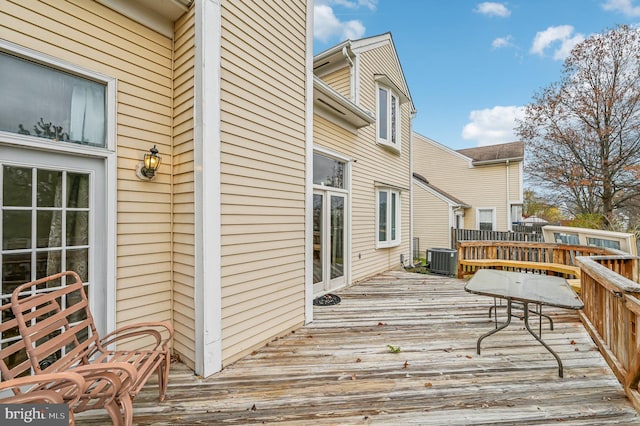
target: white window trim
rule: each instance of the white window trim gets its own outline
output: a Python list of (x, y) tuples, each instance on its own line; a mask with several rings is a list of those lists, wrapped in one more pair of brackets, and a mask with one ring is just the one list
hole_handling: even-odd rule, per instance
[[(388, 86), (380, 84), (376, 82), (376, 139), (377, 143), (400, 154), (402, 142), (401, 137), (402, 133), (401, 128), (401, 99), (399, 94), (392, 88)], [(380, 101), (379, 97), (380, 89), (386, 90), (388, 93), (387, 108), (387, 139), (380, 138), (380, 113), (379, 109)], [(391, 132), (392, 127), (391, 125), (392, 95), (395, 97), (396, 115), (396, 143), (391, 142), (392, 137)]]
[(519, 202), (509, 202), (508, 207), (509, 205), (509, 220), (508, 222), (510, 231), (512, 228), (512, 224), (514, 223), (513, 210), (514, 207), (519, 206), (520, 208), (520, 216), (521, 220), (523, 219), (522, 214), (523, 209), (524, 207), (523, 203)]
[(21, 135), (10, 132), (0, 131), (0, 137), (10, 143), (15, 143), (18, 139), (21, 146), (30, 146), (34, 147), (46, 145), (47, 149), (79, 153), (94, 152), (115, 151), (116, 129), (116, 79), (78, 66), (48, 55), (14, 44), (4, 40), (0, 40), (0, 52), (12, 54), (18, 57), (29, 60), (47, 67), (65, 72), (74, 75), (106, 85), (106, 134), (105, 147), (89, 147), (68, 142), (46, 143), (41, 137)]
[(494, 207), (479, 207), (477, 208), (476, 209), (476, 229), (480, 230), (480, 222), (479, 218), (480, 214), (480, 211), (484, 211), (489, 210), (492, 212), (492, 231), (496, 230), (497, 221), (496, 223), (496, 208)]
[[(319, 154), (325, 157), (344, 163), (344, 188), (339, 188), (314, 184), (312, 184), (314, 190), (330, 190), (334, 192), (349, 194), (351, 186), (351, 166), (353, 159), (335, 151), (319, 146), (313, 146), (313, 154)], [(312, 159), (312, 165), (313, 163), (313, 155), (311, 155)], [(313, 176), (311, 176), (311, 181), (313, 182)]]
[(0, 131), (0, 145), (5, 144), (25, 148), (29, 148), (62, 153), (88, 155), (95, 158), (102, 158), (105, 162), (106, 187), (105, 192), (105, 204), (107, 208), (105, 225), (107, 239), (105, 264), (106, 278), (106, 312), (105, 325), (107, 330), (112, 330), (116, 328), (116, 246), (117, 222), (116, 211), (117, 189), (116, 179), (117, 173), (116, 138), (116, 104), (117, 82), (115, 78), (86, 69), (60, 59), (4, 40), (0, 40), (0, 52), (8, 53), (65, 72), (84, 78), (106, 84), (106, 135), (105, 147), (95, 147), (63, 142), (55, 142), (34, 136), (22, 135), (10, 132)]
[[(309, 183), (312, 195), (310, 203), (312, 205), (314, 191), (324, 191), (345, 194), (347, 200), (345, 216), (345, 224), (346, 242), (344, 255), (347, 260), (344, 273), (345, 283), (347, 285), (351, 284), (352, 268), (353, 264), (352, 259), (352, 219), (353, 197), (351, 196), (352, 186), (352, 168), (354, 159), (339, 152), (321, 146), (313, 145), (312, 153), (309, 157), (311, 166), (308, 168), (313, 171), (313, 154), (317, 153), (329, 158), (345, 163), (344, 176), (344, 189), (313, 184), (313, 173), (308, 174)], [(309, 234), (313, 237), (313, 224), (312, 207), (309, 210), (310, 215), (309, 219)], [(313, 254), (313, 238), (308, 243), (308, 250), (311, 255)], [(311, 293), (313, 293), (313, 276), (311, 275), (309, 279), (311, 283)], [(312, 256), (311, 263), (308, 270), (312, 271)]]
[[(464, 212), (458, 212), (454, 211), (453, 214), (453, 219), (454, 219), (453, 223), (453, 227), (457, 228), (458, 229), (463, 229), (464, 227)], [(460, 227), (457, 226), (458, 218), (460, 218)]]
[[(375, 234), (376, 248), (389, 248), (401, 245), (402, 237), (401, 227), (402, 221), (401, 214), (402, 210), (401, 205), (401, 191), (390, 187), (376, 187), (375, 200)], [(379, 236), (380, 216), (379, 212), (380, 192), (387, 192), (389, 195), (395, 193), (397, 198), (395, 215), (396, 219), (396, 240), (379, 241)], [(391, 204), (390, 202), (391, 198), (390, 195), (388, 201), (387, 224), (390, 225), (391, 217), (392, 217), (390, 208)], [(391, 226), (387, 226), (388, 234), (390, 238)]]

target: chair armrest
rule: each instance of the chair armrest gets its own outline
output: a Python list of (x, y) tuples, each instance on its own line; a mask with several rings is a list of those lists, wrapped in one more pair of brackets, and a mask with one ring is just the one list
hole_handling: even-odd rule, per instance
[(78, 365), (67, 370), (79, 374), (84, 378), (89, 388), (94, 383), (103, 380), (110, 382), (116, 389), (115, 395), (124, 392), (128, 393), (129, 391), (137, 381), (138, 375), (137, 370), (130, 364), (126, 362), (102, 362), (104, 363)]
[(0, 399), (0, 404), (64, 404), (64, 399), (57, 391), (35, 390), (29, 392)]
[(87, 384), (82, 375), (72, 372), (60, 372), (58, 373), (45, 373), (29, 376), (11, 379), (0, 383), (0, 390), (10, 389), (14, 389), (30, 385), (34, 385), (24, 393), (2, 399), (1, 403), (24, 403), (42, 401), (42, 402), (59, 403), (65, 402), (63, 396), (69, 398), (67, 402), (71, 405), (75, 404), (86, 389)]
[[(132, 324), (117, 329), (103, 337), (100, 341), (100, 346), (107, 347), (121, 340), (139, 337), (145, 337), (152, 336), (155, 340), (155, 345), (154, 350), (158, 349), (162, 346), (164, 350), (168, 343), (173, 337), (174, 330), (172, 325), (168, 322), (144, 322), (140, 323)], [(162, 337), (161, 331), (166, 331), (169, 335), (165, 340)]]

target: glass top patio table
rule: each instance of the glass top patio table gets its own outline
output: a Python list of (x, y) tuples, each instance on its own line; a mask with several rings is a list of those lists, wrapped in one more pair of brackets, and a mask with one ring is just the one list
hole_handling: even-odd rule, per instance
[(500, 298), (570, 309), (580, 310), (585, 306), (564, 278), (560, 277), (544, 275), (488, 269), (482, 269), (477, 271), (465, 287), (466, 291), (477, 294)]
[(507, 300), (507, 321), (498, 327), (496, 319), (496, 328), (479, 337), (477, 343), (477, 353), (480, 354), (480, 346), (483, 339), (507, 327), (511, 321), (512, 302), (523, 304), (524, 323), (528, 332), (554, 356), (558, 364), (558, 375), (563, 378), (563, 366), (560, 358), (556, 352), (541, 339), (541, 327), (538, 335), (529, 326), (529, 302), (539, 306), (539, 311), (535, 312), (542, 317), (542, 305), (578, 310), (585, 306), (564, 278), (546, 275), (487, 269), (479, 269), (465, 286), (466, 292)]

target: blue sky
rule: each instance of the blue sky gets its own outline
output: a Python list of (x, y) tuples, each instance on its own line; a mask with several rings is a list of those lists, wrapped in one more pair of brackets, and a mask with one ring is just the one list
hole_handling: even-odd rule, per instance
[(575, 44), (595, 33), (601, 33), (619, 24), (640, 24), (640, 0), (518, 0), (487, 2), (468, 0), (316, 0), (314, 8), (314, 52), (318, 53), (346, 39), (355, 39), (391, 32), (417, 112), (412, 126), (415, 131), (454, 149), (458, 149), (513, 141), (518, 139), (513, 130), (515, 118), (521, 116), (523, 107), (531, 101), (534, 94), (560, 78), (564, 58)]

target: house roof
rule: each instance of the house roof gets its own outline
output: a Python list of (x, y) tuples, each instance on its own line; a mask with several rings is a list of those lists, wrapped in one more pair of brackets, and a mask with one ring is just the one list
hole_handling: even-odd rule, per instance
[(500, 163), (508, 161), (522, 161), (524, 158), (524, 142), (519, 141), (509, 143), (486, 146), (457, 150), (457, 152), (472, 159), (472, 163), (476, 165), (496, 163)]
[(471, 207), (469, 204), (462, 201), (444, 191), (437, 187), (429, 183), (427, 179), (423, 176), (419, 174), (414, 172), (413, 175), (414, 180), (421, 184), (432, 192), (444, 199), (455, 207), (467, 208)]
[(393, 82), (393, 86), (403, 95), (410, 105), (412, 114), (416, 111), (395, 46), (390, 32), (356, 40), (346, 40), (326, 50), (315, 55), (313, 61), (314, 73), (320, 77), (333, 71), (354, 59), (360, 53), (389, 44), (393, 54), (392, 61), (398, 66), (401, 81), (397, 82)]
[(400, 72), (401, 83), (399, 81), (399, 88), (407, 99), (411, 107), (412, 114), (416, 112), (416, 111), (404, 73), (392, 36), (391, 32), (387, 32), (382, 34), (356, 40), (352, 42), (352, 49), (356, 54), (376, 48), (380, 47), (386, 44), (390, 45), (393, 54), (393, 58)]

